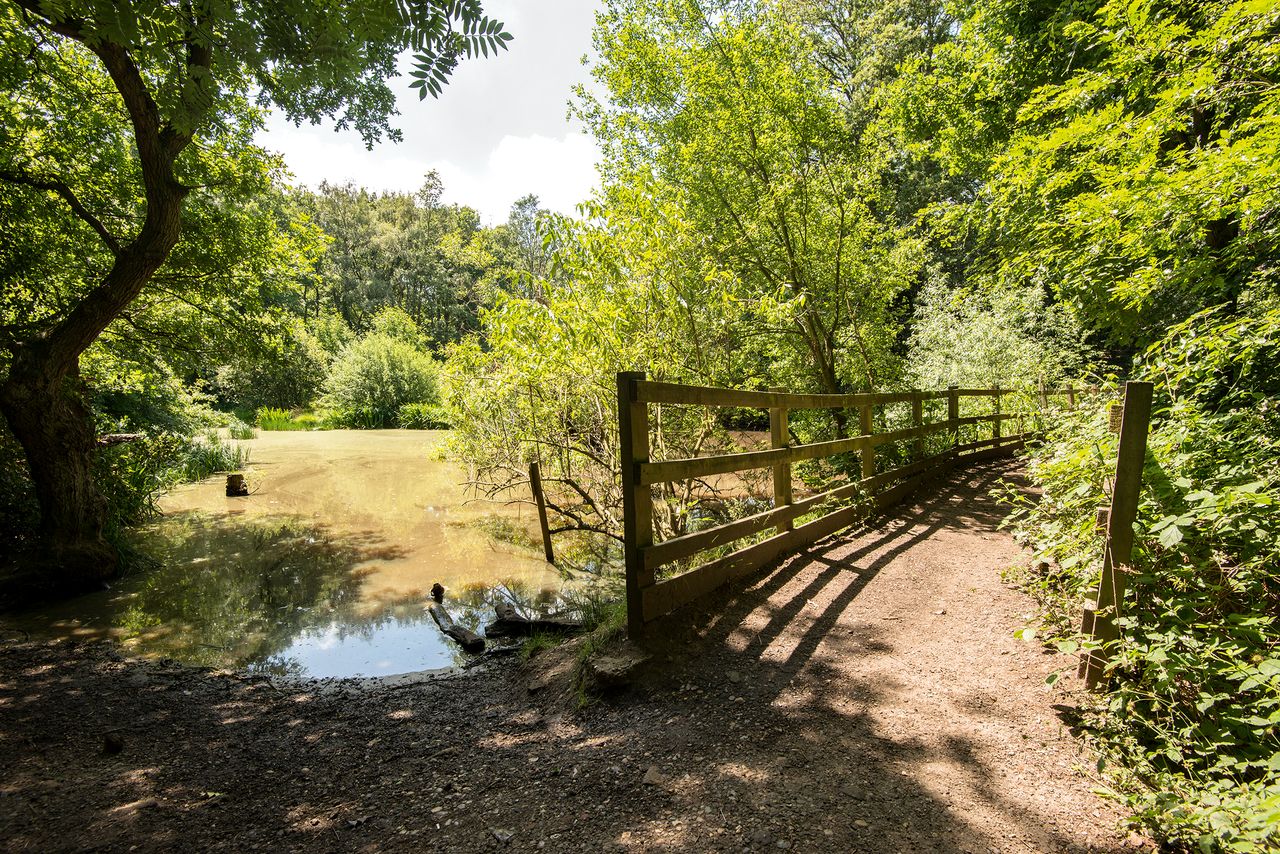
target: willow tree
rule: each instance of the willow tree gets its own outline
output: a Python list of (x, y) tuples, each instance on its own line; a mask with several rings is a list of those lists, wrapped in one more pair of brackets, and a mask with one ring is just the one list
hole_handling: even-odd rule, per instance
[(459, 60), (503, 47), (510, 36), (484, 14), (478, 0), (265, 0), (143, 0), (129, 4), (96, 0), (1, 0), (0, 10), (0, 203), (9, 219), (1, 267), (5, 377), (0, 385), (0, 410), (26, 455), (41, 512), (41, 536), (52, 572), (66, 591), (114, 574), (119, 558), (103, 536), (106, 506), (91, 476), (96, 440), (79, 375), (80, 355), (150, 287), (170, 260), (194, 209), (238, 206), (252, 183), (243, 180), (246, 173), (261, 173), (263, 155), (249, 139), (261, 107), (275, 106), (294, 122), (332, 119), (339, 128), (355, 128), (368, 143), (399, 136), (390, 123), (395, 101), (388, 85), (401, 52), (414, 50), (413, 84), (422, 96), (438, 93)]

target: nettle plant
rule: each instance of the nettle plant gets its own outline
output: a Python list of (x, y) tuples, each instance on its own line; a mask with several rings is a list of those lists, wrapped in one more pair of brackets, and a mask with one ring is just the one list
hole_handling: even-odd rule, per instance
[[(1174, 840), (1213, 849), (1249, 851), (1276, 844), (1280, 817), (1280, 511), (1280, 375), (1280, 309), (1240, 318), (1217, 311), (1204, 312), (1176, 327), (1144, 356), (1134, 374), (1155, 384), (1157, 394), (1135, 540), (1134, 571), (1121, 623), (1123, 636), (1112, 652), (1110, 689), (1091, 710), (1094, 732), (1104, 753), (1124, 769), (1130, 801), (1137, 814)], [(1018, 533), (1052, 568), (1029, 584), (1041, 600), (1053, 639), (1064, 652), (1076, 651), (1079, 604), (1097, 583), (1102, 543), (1094, 528), (1094, 510), (1103, 500), (1115, 450), (1103, 407), (1097, 405), (1062, 419), (1031, 458), (1030, 474), (1044, 492), (1039, 503), (1021, 505), (1012, 515)]]

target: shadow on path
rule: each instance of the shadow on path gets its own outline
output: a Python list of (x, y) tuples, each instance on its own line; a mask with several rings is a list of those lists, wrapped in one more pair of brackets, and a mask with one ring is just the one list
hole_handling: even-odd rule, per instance
[[(997, 527), (1002, 510), (986, 493), (1010, 470), (987, 466), (957, 473), (957, 480), (856, 535), (832, 538), (657, 625), (659, 666), (652, 681), (615, 698), (577, 710), (526, 690), (524, 671), (515, 665), (479, 676), (369, 690), (348, 682), (274, 687), (261, 681), (209, 676), (169, 665), (116, 660), (97, 646), (0, 644), (0, 848), (11, 851), (217, 850), (222, 851), (542, 851), (1077, 852), (1122, 850), (1117, 814), (1091, 794), (1069, 735), (1056, 724), (1042, 678), (1053, 662), (1011, 636), (1027, 603), (998, 580), (1019, 551)], [(104, 732), (122, 736), (120, 753), (104, 753)]]

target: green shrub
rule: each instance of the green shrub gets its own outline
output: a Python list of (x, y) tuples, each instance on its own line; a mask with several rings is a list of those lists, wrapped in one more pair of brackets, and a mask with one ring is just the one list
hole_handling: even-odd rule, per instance
[(188, 388), (163, 361), (128, 351), (118, 342), (98, 341), (81, 358), (81, 376), (87, 390), (96, 430), (101, 433), (119, 432), (123, 433), (163, 431), (182, 434), (207, 426), (215, 416), (207, 406), (208, 397), (197, 388)]
[[(1227, 320), (1212, 311), (1192, 318), (1146, 354), (1134, 373), (1155, 385), (1156, 401), (1135, 540), (1134, 569), (1121, 623), (1123, 636), (1111, 654), (1111, 690), (1089, 710), (1093, 736), (1127, 788), (1131, 808), (1163, 836), (1207, 850), (1253, 851), (1280, 844), (1280, 510), (1280, 372), (1280, 309), (1252, 318)], [(1044, 496), (1014, 513), (1019, 536), (1057, 567), (1043, 578), (1027, 579), (1043, 605), (1052, 636), (1064, 651), (1076, 652), (1082, 640), (1074, 633), (1080, 602), (1097, 588), (1102, 542), (1094, 530), (1094, 509), (1105, 501), (1105, 482), (1114, 464), (1116, 437), (1107, 428), (1104, 406), (1092, 405), (1059, 420), (1042, 446), (1032, 454), (1029, 470)]]
[(275, 338), (264, 341), (237, 357), (235, 361), (218, 368), (214, 384), (218, 395), (224, 402), (253, 408), (264, 407), (299, 407), (309, 405), (319, 393), (323, 383), (329, 358), (321, 345), (297, 322), (286, 326)]
[(229, 432), (230, 438), (238, 440), (246, 440), (256, 438), (257, 432), (253, 427), (247, 424), (238, 418), (232, 416), (227, 425)]
[(438, 368), (432, 359), (406, 342), (385, 335), (371, 334), (346, 347), (333, 365), (327, 383), (324, 404), (339, 413), (338, 419), (346, 426), (380, 428), (393, 425), (400, 407), (412, 403), (439, 403)]
[(1086, 360), (1085, 332), (1063, 305), (1049, 305), (1041, 288), (1034, 287), (987, 292), (966, 289), (952, 290), (936, 280), (925, 285), (917, 299), (908, 359), (907, 382), (916, 388), (935, 389), (954, 384), (969, 387), (1033, 387), (1042, 380), (1051, 385), (1063, 377), (1078, 374)]
[(369, 325), (369, 334), (398, 340), (418, 350), (426, 350), (430, 342), (420, 327), (407, 312), (398, 307), (388, 306), (380, 310), (371, 319)]
[(397, 411), (396, 420), (398, 426), (404, 429), (430, 430), (435, 429), (449, 429), (451, 425), (445, 408), (435, 404), (423, 403), (411, 403), (402, 405)]
[(119, 544), (123, 529), (158, 515), (156, 500), (164, 490), (181, 479), (188, 445), (192, 440), (179, 434), (165, 432), (146, 436), (139, 440), (112, 446), (100, 450), (95, 461), (96, 483), (106, 499), (109, 513), (108, 538)]

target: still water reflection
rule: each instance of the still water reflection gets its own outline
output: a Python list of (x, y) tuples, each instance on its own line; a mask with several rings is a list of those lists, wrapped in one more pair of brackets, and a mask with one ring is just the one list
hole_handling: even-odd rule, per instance
[(169, 656), (197, 664), (241, 667), (280, 675), (337, 676), (386, 675), (460, 664), (465, 656), (442, 634), (423, 607), (431, 585), (438, 582), (447, 588), (446, 603), (456, 621), (479, 632), (490, 615), (489, 592), (498, 583), (535, 603), (554, 600), (560, 579), (534, 546), (530, 518), (515, 505), (467, 501), (461, 468), (435, 459), (443, 433), (418, 431), (267, 432), (248, 442), (250, 497), (226, 498), (221, 477), (178, 489), (163, 500), (164, 517), (138, 531), (136, 545), (150, 564), (105, 591), (21, 617), (20, 627), (32, 632), (115, 637), (137, 654)]

